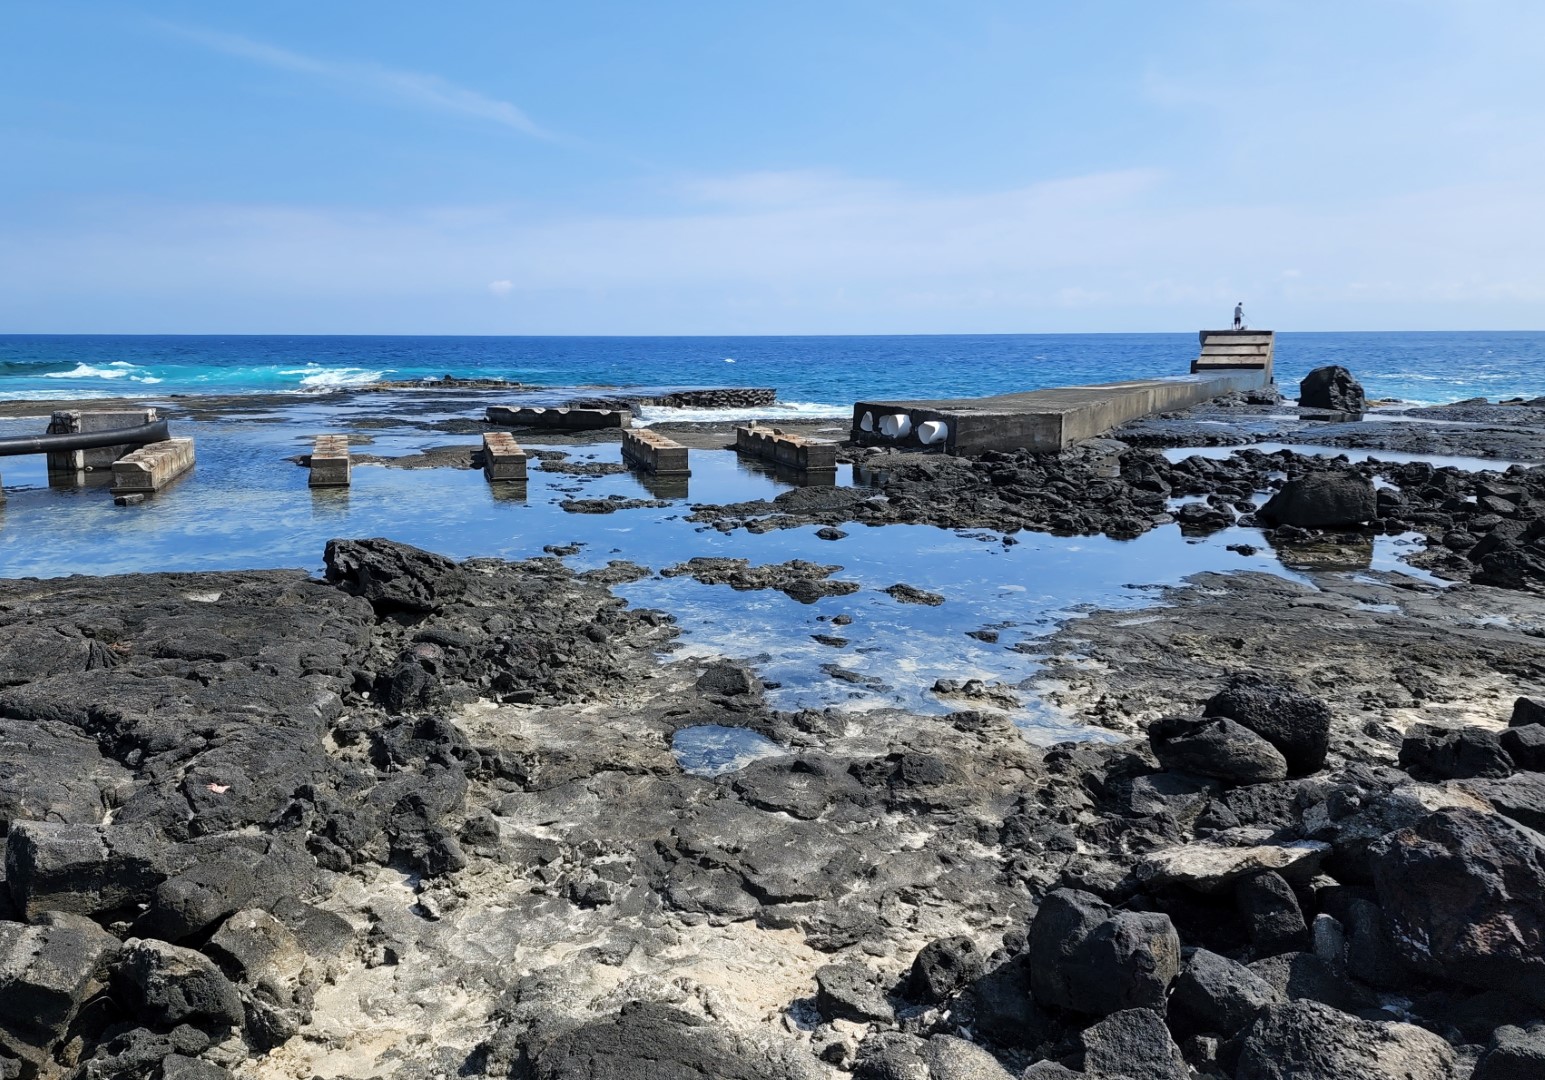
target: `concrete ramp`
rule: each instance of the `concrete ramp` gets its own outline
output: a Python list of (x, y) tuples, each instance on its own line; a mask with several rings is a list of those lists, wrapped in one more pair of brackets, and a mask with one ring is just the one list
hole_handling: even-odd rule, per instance
[(1193, 363), (1190, 375), (1089, 386), (1077, 386), (971, 399), (935, 400), (874, 400), (855, 402), (850, 439), (860, 445), (939, 450), (950, 454), (975, 454), (990, 450), (1028, 449), (1040, 453), (1053, 453), (1143, 416), (1182, 409), (1233, 392), (1265, 388), (1271, 381), (1271, 332), (1203, 331), (1203, 354)]

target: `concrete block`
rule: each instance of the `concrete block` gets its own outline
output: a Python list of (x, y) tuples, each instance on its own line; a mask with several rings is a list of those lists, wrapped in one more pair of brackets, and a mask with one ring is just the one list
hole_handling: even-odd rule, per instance
[(315, 437), (310, 462), (309, 487), (347, 487), (351, 481), (351, 462), (348, 438), (344, 435), (319, 435)]
[(688, 448), (665, 436), (648, 429), (637, 429), (623, 432), (622, 453), (625, 460), (659, 476), (690, 476)]
[(800, 472), (817, 472), (834, 471), (836, 467), (836, 445), (785, 434), (775, 428), (753, 425), (736, 428), (736, 451)]
[[(156, 408), (129, 410), (61, 410), (53, 413), (46, 434), (88, 434), (102, 431), (142, 426), (160, 419)], [(54, 452), (46, 455), (46, 466), (49, 472), (70, 472), (88, 469), (104, 469), (135, 449), (134, 445), (125, 444), (84, 450)]]
[(482, 443), (483, 471), (488, 482), (514, 481), (525, 482), (527, 478), (527, 455), (512, 436), (505, 432), (491, 432), (483, 434)]
[(523, 407), (490, 406), (486, 409), (485, 417), (488, 423), (509, 426), (525, 426), (551, 428), (563, 430), (588, 430), (631, 427), (632, 413), (625, 409), (599, 409), (556, 407), (552, 408), (531, 406)]
[(112, 464), (113, 484), (112, 495), (148, 494), (159, 491), (191, 469), (195, 462), (194, 443), (191, 438), (176, 438), (140, 447)]

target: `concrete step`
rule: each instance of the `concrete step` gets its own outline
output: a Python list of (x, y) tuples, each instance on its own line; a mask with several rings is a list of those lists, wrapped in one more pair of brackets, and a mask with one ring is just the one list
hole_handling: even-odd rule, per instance
[(1274, 336), (1271, 332), (1261, 333), (1222, 331), (1202, 332), (1200, 338), (1201, 344), (1205, 346), (1210, 344), (1219, 345), (1227, 344), (1244, 345), (1269, 345), (1273, 342)]
[(1201, 352), (1205, 356), (1215, 355), (1226, 356), (1230, 355), (1239, 356), (1264, 356), (1270, 353), (1272, 347), (1268, 345), (1240, 345), (1232, 344), (1222, 345), (1209, 343), (1203, 346)]

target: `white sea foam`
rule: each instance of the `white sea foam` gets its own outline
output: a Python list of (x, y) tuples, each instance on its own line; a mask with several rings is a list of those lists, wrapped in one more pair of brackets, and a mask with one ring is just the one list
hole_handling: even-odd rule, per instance
[(380, 381), (387, 375), (391, 373), (391, 369), (371, 369), (355, 367), (328, 367), (312, 363), (303, 368), (280, 370), (281, 375), (291, 376), (300, 375), (299, 388), (303, 391), (324, 391), (368, 385)]
[(126, 379), (133, 382), (148, 384), (160, 383), (162, 379), (143, 373), (147, 370), (129, 362), (117, 361), (110, 363), (104, 367), (97, 367), (81, 362), (69, 371), (44, 373), (43, 377), (53, 379), (88, 379), (92, 378), (108, 380)]
[(850, 415), (852, 407), (816, 402), (781, 402), (757, 408), (678, 408), (659, 406), (641, 406), (636, 422), (639, 427), (666, 422), (694, 422), (703, 423), (742, 422), (761, 419), (769, 420), (775, 423), (779, 420), (832, 419), (847, 419)]

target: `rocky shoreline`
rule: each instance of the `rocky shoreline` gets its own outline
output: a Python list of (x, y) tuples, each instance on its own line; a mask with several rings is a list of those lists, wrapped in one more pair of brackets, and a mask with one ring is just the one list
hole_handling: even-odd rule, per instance
[[(1106, 738), (1038, 748), (989, 703), (944, 714), (772, 709), (754, 671), (733, 659), (675, 659), (670, 613), (627, 606), (610, 588), (652, 571), (625, 562), (578, 573), (558, 558), (453, 560), (381, 539), (330, 542), (322, 581), (290, 571), (0, 581), (0, 823), (0, 1077), (246, 1077), (815, 1078), (970, 1080), (1010, 1077), (1485, 1080), (1545, 1074), (1545, 557), (1545, 470), (1503, 466), (1491, 471), (1249, 450), (1225, 460), (1164, 455), (1198, 429), (1278, 442), (1281, 404), (1225, 400), (1051, 457), (993, 453), (974, 460), (848, 450), (862, 486), (795, 489), (766, 502), (692, 507), (699, 524), (728, 531), (819, 525), (831, 531), (832, 565), (694, 559), (658, 572), (811, 600), (841, 592), (842, 526), (895, 524), (1130, 537), (1175, 523), (1192, 535), (1254, 521), (1285, 554), (1356, 550), (1381, 535), (1425, 536), (1418, 562), (1453, 585), (1372, 570), (1302, 582), (1256, 573), (1202, 574), (1138, 612), (1092, 612), (1045, 639), (1038, 698)], [(1505, 460), (1545, 461), (1528, 406), (1466, 406), (1441, 416), (1381, 424)], [(727, 772), (682, 768), (681, 737), (702, 731), (740, 733), (777, 749)], [(898, 582), (895, 600), (931, 606), (939, 596)], [(969, 680), (940, 692), (971, 706)]]

